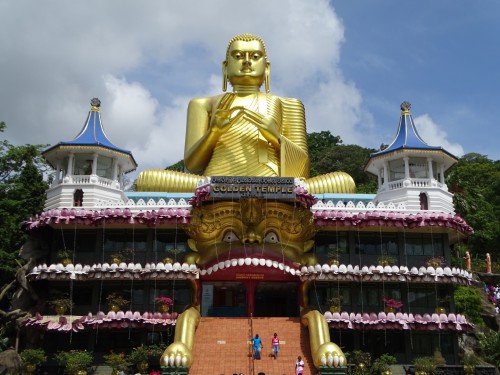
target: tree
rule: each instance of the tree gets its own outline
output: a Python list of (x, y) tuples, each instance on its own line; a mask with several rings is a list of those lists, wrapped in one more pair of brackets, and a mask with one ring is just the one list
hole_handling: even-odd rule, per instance
[[(42, 211), (45, 200), (45, 192), (48, 186), (43, 177), (44, 173), (47, 169), (47, 165), (41, 156), (42, 145), (30, 145), (14, 146), (6, 140), (1, 140), (0, 145), (0, 265), (0, 285), (4, 285), (13, 278), (18, 267), (17, 257), (20, 249), (25, 240), (25, 236), (21, 229), (21, 222)], [(0, 122), (0, 132), (4, 131), (6, 127), (5, 122)]]
[(335, 171), (344, 171), (352, 176), (356, 184), (358, 193), (375, 193), (377, 189), (377, 182), (375, 177), (363, 170), (371, 154), (377, 151), (374, 149), (370, 149), (355, 145), (344, 145), (339, 136), (334, 136), (328, 131), (323, 131), (319, 133), (312, 133), (308, 134), (309, 155), (311, 162), (311, 177)]
[(474, 233), (469, 240), (469, 247), (473, 253), (482, 256), (489, 253), (498, 260), (500, 253), (498, 247), (500, 239), (500, 161), (492, 161), (484, 155), (474, 153), (470, 153), (463, 156), (447, 176), (447, 184), (450, 190), (454, 195), (454, 202), (457, 213), (467, 221), (474, 229)]

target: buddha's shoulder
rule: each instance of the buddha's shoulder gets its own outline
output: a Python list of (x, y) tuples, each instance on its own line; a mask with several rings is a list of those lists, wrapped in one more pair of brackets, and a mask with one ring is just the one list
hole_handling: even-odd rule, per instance
[(190, 100), (189, 105), (191, 107), (201, 107), (210, 108), (217, 104), (220, 100), (224, 94), (219, 95), (207, 97), (200, 97), (194, 98)]
[(300, 99), (296, 99), (298, 98), (281, 97), (273, 95), (271, 96), (273, 96), (272, 100), (279, 100), (282, 104), (284, 108), (288, 108), (292, 109), (292, 108), (304, 110), (304, 106)]

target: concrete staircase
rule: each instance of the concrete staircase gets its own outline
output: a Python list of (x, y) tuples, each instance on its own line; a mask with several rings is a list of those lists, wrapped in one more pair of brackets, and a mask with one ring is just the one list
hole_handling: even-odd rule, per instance
[[(266, 375), (295, 375), (295, 361), (299, 355), (303, 358), (305, 365), (304, 375), (316, 374), (310, 354), (308, 330), (302, 326), (299, 318), (253, 318), (251, 322), (250, 318), (221, 318), (203, 317), (196, 332), (193, 350), (194, 361), (189, 372), (190, 375), (231, 375), (236, 374), (257, 375), (262, 372)], [(263, 346), (261, 360), (252, 360), (250, 341), (252, 336), (251, 323), (253, 327), (253, 335), (258, 334), (262, 338)], [(280, 339), (280, 353), (275, 361), (272, 355), (271, 338), (275, 331)]]

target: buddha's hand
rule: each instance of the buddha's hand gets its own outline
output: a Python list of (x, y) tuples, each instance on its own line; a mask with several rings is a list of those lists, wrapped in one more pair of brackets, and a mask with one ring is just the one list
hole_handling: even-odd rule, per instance
[(279, 147), (280, 141), (280, 135), (277, 122), (271, 117), (267, 116), (260, 113), (245, 109), (244, 117), (258, 128), (261, 133), (266, 139), (269, 142), (275, 147)]
[(216, 110), (210, 121), (210, 131), (220, 136), (226, 132), (232, 125), (244, 115), (244, 112), (241, 107), (235, 107), (228, 110)]
[(181, 365), (187, 367), (191, 366), (192, 358), (192, 352), (181, 342), (177, 342), (175, 341), (167, 347), (161, 357), (160, 363), (163, 367), (164, 365), (173, 367)]

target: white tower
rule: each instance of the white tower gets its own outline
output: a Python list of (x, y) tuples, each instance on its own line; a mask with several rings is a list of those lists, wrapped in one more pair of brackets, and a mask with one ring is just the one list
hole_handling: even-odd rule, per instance
[(450, 213), (454, 213), (453, 197), (445, 183), (444, 173), (457, 162), (457, 158), (441, 147), (430, 146), (425, 143), (419, 135), (415, 127), (410, 111), (411, 105), (404, 101), (401, 105), (401, 113), (398, 131), (394, 140), (388, 147), (381, 151), (372, 154), (364, 170), (377, 176), (379, 188), (375, 199), (379, 202), (399, 204), (403, 202), (408, 210), (425, 210)]
[(103, 129), (99, 110), (101, 102), (95, 97), (91, 101), (91, 108), (83, 128), (73, 141), (61, 142), (43, 151), (42, 155), (56, 171), (55, 179), (47, 192), (47, 198), (45, 204), (45, 209), (77, 207), (92, 208), (100, 202), (111, 202), (127, 201), (123, 189), (123, 174), (133, 171), (138, 167), (130, 151), (121, 149), (113, 145), (108, 139)]

